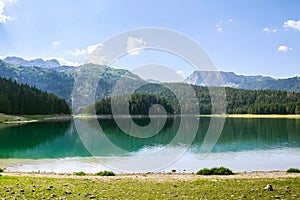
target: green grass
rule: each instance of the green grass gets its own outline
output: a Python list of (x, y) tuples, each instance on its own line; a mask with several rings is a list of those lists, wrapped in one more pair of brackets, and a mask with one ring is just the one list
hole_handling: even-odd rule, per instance
[(197, 175), (233, 175), (234, 173), (233, 174), (232, 170), (229, 169), (224, 167), (218, 167), (220, 168), (215, 167), (214, 168), (208, 169), (209, 168), (204, 168), (196, 172)]
[(115, 176), (115, 173), (113, 171), (109, 171), (106, 170), (102, 171), (101, 171), (95, 174), (97, 176)]
[(85, 172), (81, 171), (79, 172), (75, 172), (74, 175), (81, 176), (85, 176), (87, 174)]
[(300, 170), (297, 168), (290, 168), (286, 171), (289, 173), (300, 173)]
[(68, 115), (35, 115), (17, 115), (19, 116), (13, 115), (9, 115), (1, 113), (0, 114), (0, 125), (4, 125), (4, 123), (10, 122), (20, 122), (27, 121), (40, 120), (42, 121), (48, 119), (46, 118), (51, 118), (55, 119), (57, 117), (61, 117), (70, 116)]
[[(277, 197), (281, 199), (300, 199), (300, 183), (299, 178), (280, 178), (276, 179), (268, 178), (242, 178), (238, 179), (234, 178), (217, 178), (211, 179), (196, 177), (192, 179), (178, 179), (170, 177), (147, 178), (147, 176), (142, 178), (128, 177), (117, 178), (118, 176), (110, 178), (56, 178), (34, 177), (28, 177), (24, 176), (20, 177), (6, 176), (4, 175), (0, 177), (0, 197), (7, 199), (88, 199), (92, 198), (99, 199), (238, 199), (241, 197), (246, 197), (246, 199), (274, 199)], [(269, 191), (263, 188), (268, 184), (272, 184), (274, 191)]]

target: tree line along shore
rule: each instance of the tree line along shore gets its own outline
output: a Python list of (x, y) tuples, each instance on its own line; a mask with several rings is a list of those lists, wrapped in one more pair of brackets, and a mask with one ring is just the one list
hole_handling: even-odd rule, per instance
[[(180, 103), (172, 91), (166, 87), (158, 84), (149, 84), (138, 90), (128, 98), (129, 102), (129, 113), (132, 115), (148, 115), (150, 107), (156, 104), (160, 104), (164, 107), (166, 114), (173, 115), (181, 114), (182, 110), (194, 109), (196, 103), (199, 109), (194, 112), (206, 115), (212, 114), (212, 104), (208, 87), (193, 86), (198, 102), (192, 102), (194, 100), (189, 98), (186, 93), (187, 87), (191, 86), (186, 84), (175, 83), (171, 86), (176, 89), (177, 96), (180, 96), (182, 103)], [(65, 114), (70, 115), (73, 110), (66, 100), (58, 97), (53, 94), (42, 91), (34, 87), (29, 86), (25, 84), (20, 84), (15, 81), (0, 78), (0, 85), (1, 89), (0, 98), (0, 112), (9, 115), (46, 115)], [(226, 114), (272, 114), (295, 115), (300, 114), (300, 94), (293, 92), (265, 90), (247, 90), (241, 89), (225, 88), (226, 96)], [(78, 113), (90, 114), (95, 107), (96, 115), (107, 115), (112, 114), (111, 105), (111, 98), (104, 98), (95, 103), (82, 108)], [(120, 102), (124, 100), (124, 96), (114, 96), (116, 102)], [(214, 107), (224, 107), (224, 105), (217, 105)], [(158, 113), (161, 108), (156, 107)], [(118, 113), (122, 115), (127, 113)]]

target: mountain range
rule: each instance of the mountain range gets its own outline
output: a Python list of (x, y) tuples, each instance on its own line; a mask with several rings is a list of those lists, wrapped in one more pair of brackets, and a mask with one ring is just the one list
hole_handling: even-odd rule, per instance
[[(117, 81), (124, 77), (130, 78), (130, 79), (140, 83), (145, 83), (150, 82), (142, 79), (128, 70), (111, 68), (110, 67), (91, 64), (87, 64), (77, 67), (67, 66), (63, 66), (56, 60), (48, 60), (46, 61), (42, 59), (26, 60), (18, 57), (8, 57), (3, 60), (0, 60), (0, 77), (14, 80), (19, 83), (23, 83), (54, 94), (65, 99), (71, 104), (71, 97), (75, 80), (76, 77), (82, 73), (84, 68), (88, 66), (90, 70), (96, 70), (102, 74), (99, 80), (96, 95), (96, 101), (110, 96), (111, 92)], [(220, 72), (223, 82), (221, 86), (254, 90), (264, 90), (266, 89), (296, 92), (300, 93), (300, 77), (295, 77), (284, 79), (275, 79), (270, 77), (260, 76), (247, 76), (237, 75), (232, 72)], [(206, 81), (215, 78), (215, 73), (207, 71), (202, 72), (196, 71), (186, 78), (185, 82), (189, 84), (204, 86), (209, 86)]]
[[(41, 59), (37, 59), (32, 61), (28, 61), (24, 60), (24, 63), (27, 63), (26, 66), (18, 65), (23, 62), (21, 58), (13, 57), (7, 58), (9, 59), (0, 60), (0, 77), (13, 80), (19, 83), (26, 84), (33, 86), (44, 91), (47, 91), (67, 100), (67, 102), (71, 103), (71, 96), (73, 91), (73, 87), (76, 77), (82, 73), (84, 73), (84, 69), (88, 68), (90, 72), (91, 71), (96, 71), (96, 74), (103, 74), (99, 79), (97, 90), (96, 100), (98, 100), (109, 96), (113, 87), (116, 83), (122, 77), (132, 78), (136, 82), (144, 82), (141, 78), (127, 70), (110, 68), (110, 67), (91, 64), (87, 64), (76, 67), (69, 66), (53, 65), (47, 65), (44, 63), (49, 63), (49, 61), (44, 61)], [(51, 63), (56, 63), (56, 61), (52, 59)], [(33, 66), (32, 63), (36, 63)], [(6, 62), (8, 60), (11, 62)]]
[(44, 60), (40, 58), (35, 59), (31, 60), (26, 60), (22, 58), (13, 56), (9, 56), (11, 57), (6, 57), (3, 61), (12, 65), (19, 66), (26, 66), (31, 67), (35, 66), (41, 68), (57, 68), (61, 66), (59, 62), (55, 59), (48, 60)]
[[(225, 72), (221, 71), (217, 73), (214, 71), (195, 71), (185, 79), (185, 82), (189, 84), (204, 86), (220, 86), (236, 88), (242, 89), (257, 90), (280, 90), (285, 91), (300, 92), (300, 75), (298, 78), (297, 76), (289, 78), (283, 79), (276, 79), (271, 77), (258, 75), (256, 76), (250, 76), (238, 75), (232, 72)], [(215, 80), (217, 75), (219, 75), (221, 79), (221, 83), (215, 84)]]

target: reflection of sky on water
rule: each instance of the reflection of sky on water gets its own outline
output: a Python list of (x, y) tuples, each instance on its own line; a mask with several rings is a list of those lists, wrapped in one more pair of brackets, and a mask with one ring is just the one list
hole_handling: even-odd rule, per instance
[[(176, 162), (165, 168), (158, 171), (163, 172), (169, 172), (173, 169), (177, 169), (177, 172), (194, 172), (202, 168), (207, 167), (223, 166), (228, 167), (237, 172), (248, 171), (261, 171), (282, 170), (286, 170), (291, 167), (299, 168), (300, 152), (300, 148), (294, 149), (276, 150), (264, 150), (252, 151), (236, 152), (214, 153), (210, 154), (204, 159), (198, 159), (198, 157), (191, 153), (187, 153)], [(49, 172), (70, 172), (68, 173), (79, 171), (94, 173), (102, 170), (111, 169), (106, 166), (114, 165), (117, 161), (124, 164), (129, 163), (138, 155), (133, 155), (129, 157), (122, 157), (96, 158), (98, 159), (90, 158), (76, 158), (54, 159), (29, 160), (9, 159), (0, 160), (0, 165), (8, 168), (7, 171), (21, 171), (30, 172), (34, 171)], [(143, 172), (148, 172), (140, 168), (140, 172), (133, 168), (132, 173)], [(157, 158), (157, 161), (164, 158)], [(119, 171), (113, 170), (117, 172)]]
[[(168, 119), (167, 123), (163, 129), (158, 135), (145, 139), (132, 137), (120, 131), (111, 120), (106, 119), (99, 121), (104, 132), (102, 136), (105, 137), (112, 143), (123, 149), (125, 153), (118, 154), (110, 149), (105, 148), (105, 142), (100, 148), (96, 159), (85, 149), (72, 123), (70, 122), (55, 122), (28, 124), (23, 126), (10, 127), (0, 129), (0, 166), (12, 171), (42, 171), (65, 172), (81, 171), (92, 172), (106, 169), (110, 166), (116, 166), (118, 165), (127, 166), (127, 171), (132, 172), (146, 172), (151, 168), (151, 164), (140, 162), (137, 166), (132, 166), (132, 163), (142, 156), (157, 152), (165, 148), (164, 152), (153, 158), (153, 162), (159, 163), (164, 161), (171, 155), (182, 150), (186, 147), (184, 142), (171, 145), (167, 145), (173, 139), (177, 129), (179, 121), (172, 119)], [(209, 123), (209, 118), (200, 119), (199, 130), (193, 143), (185, 154), (176, 162), (159, 169), (157, 171), (169, 171), (174, 168), (178, 171), (182, 171), (193, 172), (203, 167), (224, 166), (229, 167), (236, 171), (271, 170), (286, 170), (287, 168), (300, 166), (300, 120), (292, 119), (227, 119), (222, 134), (219, 139), (217, 144), (212, 151), (207, 157), (202, 158), (200, 152), (201, 145)], [(188, 135), (188, 123), (184, 125)], [(86, 130), (88, 135), (90, 130)], [(91, 130), (94, 128), (90, 126)]]

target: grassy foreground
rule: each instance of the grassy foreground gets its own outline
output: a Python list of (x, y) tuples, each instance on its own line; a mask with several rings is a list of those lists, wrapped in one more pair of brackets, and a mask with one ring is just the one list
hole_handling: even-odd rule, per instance
[[(225, 178), (218, 176), (214, 176), (210, 178), (206, 178), (202, 176), (192, 175), (139, 175), (106, 177), (49, 177), (27, 176), (13, 176), (3, 174), (0, 178), (0, 197), (7, 199), (100, 199), (246, 199), (300, 199), (300, 184), (299, 177), (263, 178), (239, 178), (237, 177)], [(264, 188), (269, 184), (273, 185), (273, 191)]]

